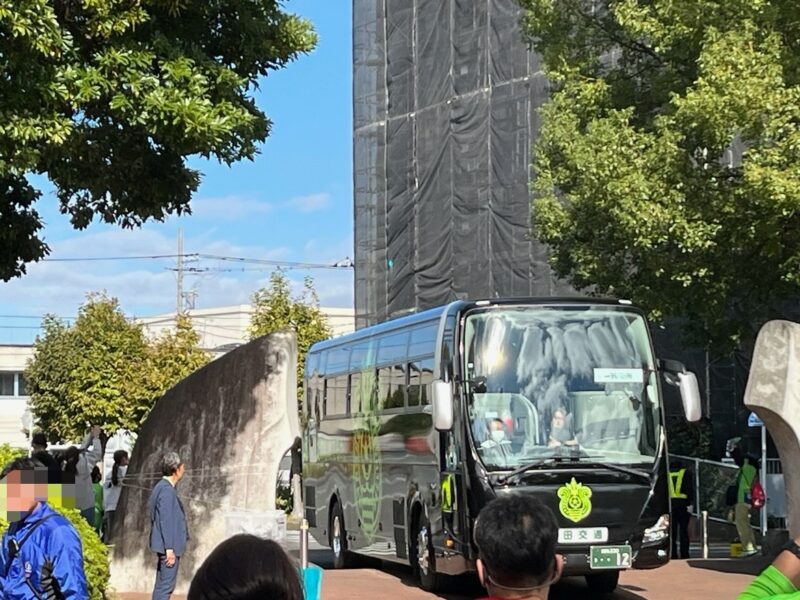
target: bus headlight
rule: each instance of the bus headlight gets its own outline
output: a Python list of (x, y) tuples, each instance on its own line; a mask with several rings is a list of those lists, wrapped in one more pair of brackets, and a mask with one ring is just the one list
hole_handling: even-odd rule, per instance
[(647, 544), (660, 541), (665, 539), (668, 537), (670, 526), (670, 515), (664, 513), (652, 527), (645, 529), (643, 539), (643, 544)]

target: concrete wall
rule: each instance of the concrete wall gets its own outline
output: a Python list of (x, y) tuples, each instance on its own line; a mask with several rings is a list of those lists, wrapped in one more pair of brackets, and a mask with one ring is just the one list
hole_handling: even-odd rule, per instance
[(800, 461), (800, 325), (787, 321), (777, 320), (766, 323), (759, 332), (754, 351), (752, 364), (745, 394), (745, 405), (752, 410), (762, 419), (774, 441), (783, 464), (788, 516), (788, 526), (793, 537), (800, 535), (800, 471), (797, 467)]
[(246, 511), (255, 514), (274, 508), (278, 462), (299, 432), (296, 390), (296, 341), (293, 333), (277, 333), (254, 340), (214, 361), (181, 382), (159, 400), (142, 427), (132, 455), (115, 522), (111, 585), (119, 592), (150, 592), (154, 581), (156, 559), (148, 550), (150, 523), (147, 507), (149, 492), (160, 478), (159, 458), (166, 450), (178, 451), (188, 470), (176, 489), (187, 512), (191, 541), (181, 561), (177, 593), (185, 592), (195, 570), (215, 546), (225, 538), (225, 514)]

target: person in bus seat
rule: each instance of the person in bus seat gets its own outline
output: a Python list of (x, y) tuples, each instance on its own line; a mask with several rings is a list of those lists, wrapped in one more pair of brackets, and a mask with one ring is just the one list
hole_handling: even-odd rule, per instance
[(564, 407), (557, 407), (552, 414), (550, 432), (548, 442), (549, 447), (572, 446), (577, 446), (578, 442), (572, 432), (571, 419)]
[(494, 418), (489, 421), (489, 437), (481, 443), (481, 448), (490, 448), (511, 443), (506, 432), (506, 426), (502, 419), (498, 418)]

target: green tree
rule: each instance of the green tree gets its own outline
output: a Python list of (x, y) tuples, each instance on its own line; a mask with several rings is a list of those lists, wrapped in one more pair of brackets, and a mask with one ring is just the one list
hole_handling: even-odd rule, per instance
[(199, 347), (200, 337), (192, 325), (189, 315), (179, 315), (177, 319), (176, 330), (172, 332), (168, 332), (154, 342), (151, 347), (149, 361), (149, 371), (152, 376), (151, 385), (151, 392), (153, 397), (159, 397), (180, 381), (209, 362), (211, 356)]
[(554, 269), (578, 288), (630, 298), (647, 309), (654, 318), (677, 314), (688, 318), (693, 341), (725, 351), (752, 333), (764, 319), (779, 314), (783, 302), (800, 294), (800, 38), (797, 34), (798, 10), (795, 3), (779, 0), (519, 0), (524, 10), (523, 28), (534, 48), (542, 54), (546, 72), (552, 83), (552, 99), (542, 110), (542, 131), (535, 148), (534, 214), (535, 234), (552, 247)]
[(283, 329), (291, 329), (296, 333), (298, 354), (297, 374), (298, 398), (302, 399), (304, 369), (307, 352), (313, 344), (331, 336), (332, 332), (325, 316), (320, 309), (317, 295), (310, 277), (305, 278), (303, 292), (298, 296), (292, 297), (289, 279), (280, 271), (274, 271), (270, 277), (270, 285), (255, 292), (252, 299), (254, 309), (249, 330), (251, 340)]
[(90, 425), (97, 424), (109, 432), (121, 428), (137, 431), (158, 397), (194, 370), (207, 362), (208, 358), (197, 346), (198, 338), (187, 318), (180, 319), (176, 332), (150, 342), (139, 325), (130, 322), (123, 313), (117, 300), (101, 294), (90, 294), (73, 325), (68, 326), (53, 317), (45, 318), (42, 335), (34, 343), (35, 355), (25, 371), (31, 397), (31, 411), (38, 426), (51, 439), (78, 440)]
[(200, 181), (200, 173), (188, 166), (186, 158), (197, 155), (227, 163), (253, 158), (270, 131), (270, 121), (255, 104), (253, 93), (261, 78), (313, 49), (317, 38), (309, 21), (283, 11), (280, 0), (231, 0), (201, 1), (173, 0), (0, 0), (0, 231), (0, 280), (24, 274), (26, 262), (41, 259), (49, 251), (39, 235), (43, 224), (34, 206), (40, 195), (28, 177), (30, 173), (46, 174), (55, 186), (61, 212), (69, 216), (74, 227), (84, 229), (94, 218), (132, 228), (149, 219), (163, 220), (167, 214), (189, 212), (189, 202)]

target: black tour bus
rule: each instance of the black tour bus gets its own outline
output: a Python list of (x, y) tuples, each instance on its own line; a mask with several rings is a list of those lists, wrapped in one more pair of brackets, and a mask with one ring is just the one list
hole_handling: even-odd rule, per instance
[(306, 361), (303, 451), (303, 488), (306, 519), (315, 540), (332, 548), (336, 567), (345, 566), (355, 553), (412, 565), (424, 589), (435, 590), (443, 576), (473, 571), (476, 554), (471, 529), (482, 507), (497, 496), (513, 492), (534, 494), (552, 508), (559, 521), (558, 552), (565, 556), (565, 575), (584, 575), (593, 593), (613, 591), (622, 568), (657, 568), (670, 560), (668, 474), (661, 380), (679, 386), (687, 420), (700, 418), (700, 400), (696, 378), (675, 361), (656, 361), (645, 315), (628, 302), (553, 298), (462, 301), (387, 322), (316, 344), (310, 350)]

